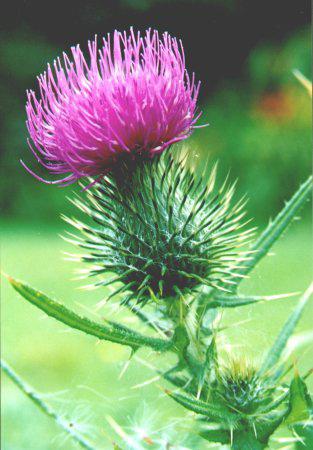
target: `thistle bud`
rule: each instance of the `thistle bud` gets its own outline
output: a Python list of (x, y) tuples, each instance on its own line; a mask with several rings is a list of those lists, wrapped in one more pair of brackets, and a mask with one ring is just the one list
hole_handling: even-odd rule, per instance
[(268, 384), (265, 379), (259, 376), (257, 370), (253, 365), (248, 363), (246, 359), (231, 359), (227, 367), (222, 368), (218, 374), (217, 383), (217, 389), (216, 394), (225, 405), (226, 406), (244, 414), (254, 414), (263, 403), (267, 404), (273, 400), (273, 393), (275, 390), (274, 386)]
[(260, 450), (267, 447), (269, 439), (276, 429), (283, 421), (287, 411), (286, 407), (288, 394), (288, 389), (283, 387), (281, 378), (269, 373), (263, 375), (253, 364), (242, 358), (228, 360), (226, 364), (219, 364), (216, 373), (216, 379), (205, 388), (202, 397), (207, 396), (202, 404), (206, 406), (206, 417), (200, 418), (201, 428), (200, 435), (210, 441), (225, 443), (230, 443), (234, 449), (241, 450), (244, 444), (249, 443), (251, 447)]
[[(243, 224), (241, 220), (244, 216), (244, 200), (233, 203), (234, 186), (227, 187), (225, 182), (220, 188), (215, 188), (216, 166), (206, 183), (202, 176), (197, 177), (184, 163), (183, 159), (174, 159), (172, 152), (166, 152), (152, 160), (142, 160), (135, 164), (122, 166), (112, 176), (104, 178), (102, 182), (87, 190), (87, 201), (75, 200), (73, 202), (91, 217), (93, 223), (88, 225), (76, 220), (67, 220), (85, 235), (85, 239), (76, 240), (79, 246), (90, 251), (89, 255), (83, 255), (82, 260), (92, 264), (89, 275), (99, 275), (96, 286), (103, 286), (117, 282), (122, 283), (112, 295), (124, 293), (122, 302), (126, 303), (132, 300), (138, 303), (144, 304), (151, 300), (155, 301), (186, 296), (205, 286), (226, 290), (237, 276), (233, 274), (242, 256), (239, 247), (247, 243), (252, 230), (242, 231)], [(115, 272), (115, 276), (108, 280), (106, 272)]]

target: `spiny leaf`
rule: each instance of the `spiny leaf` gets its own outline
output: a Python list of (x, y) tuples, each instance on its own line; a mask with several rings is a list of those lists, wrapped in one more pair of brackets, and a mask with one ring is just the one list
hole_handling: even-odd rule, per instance
[(226, 444), (230, 443), (230, 441), (231, 435), (230, 430), (226, 430), (218, 426), (215, 427), (211, 425), (207, 426), (209, 427), (204, 427), (202, 431), (201, 429), (198, 434), (204, 439), (212, 443), (213, 442), (224, 444)]
[(173, 343), (173, 348), (175, 348), (175, 350), (179, 358), (180, 363), (181, 362), (185, 361), (187, 352), (187, 349), (190, 343), (189, 337), (185, 327), (184, 325), (179, 324), (175, 329), (174, 334), (172, 339)]
[(231, 446), (231, 449), (236, 450), (262, 450), (267, 447), (266, 446), (266, 445), (258, 441), (256, 437), (251, 430), (251, 432), (243, 432), (239, 431), (241, 432), (235, 433), (234, 440)]
[(290, 391), (289, 412), (285, 422), (288, 425), (303, 421), (308, 420), (313, 412), (313, 407), (312, 400), (308, 391), (308, 389), (303, 379), (302, 379), (297, 372), (291, 383), (290, 387)]
[(77, 443), (83, 448), (87, 450), (97, 450), (88, 440), (75, 430), (74, 424), (69, 420), (67, 420), (52, 409), (33, 388), (26, 384), (5, 361), (1, 359), (1, 368), (16, 386), (38, 406), (44, 413), (50, 417)]
[(268, 404), (267, 404), (259, 409), (259, 413), (263, 415), (264, 415), (267, 413), (269, 413), (276, 410), (283, 402), (285, 402), (289, 395), (289, 391), (288, 390), (285, 392), (277, 398)]
[(209, 417), (215, 420), (222, 420), (229, 421), (235, 417), (233, 413), (228, 411), (224, 408), (212, 403), (205, 402), (190, 395), (173, 392), (167, 391), (165, 392), (178, 403), (185, 407), (185, 408), (190, 410), (196, 413)]
[[(285, 205), (285, 206), (272, 222), (268, 226), (265, 230), (251, 247), (252, 253), (253, 251), (251, 258), (243, 266), (243, 268), (238, 270), (238, 273), (245, 275), (251, 271), (256, 265), (268, 252), (271, 247), (282, 234), (311, 194), (312, 188), (312, 176), (310, 176), (300, 187), (290, 200)], [(238, 285), (240, 281), (238, 280)]]
[(294, 331), (295, 328), (310, 297), (313, 292), (313, 283), (312, 283), (302, 297), (294, 310), (287, 320), (273, 346), (268, 353), (262, 365), (259, 373), (263, 374), (271, 369), (278, 363), (281, 356), (286, 346), (288, 340)]
[(285, 298), (286, 298), (291, 296), (295, 294), (281, 294), (283, 295), (263, 296), (255, 296), (249, 295), (245, 296), (227, 295), (222, 296), (220, 295), (215, 296), (212, 300), (207, 303), (207, 308), (215, 308), (219, 307), (228, 308), (234, 308), (234, 307), (250, 305), (264, 301), (268, 301)]
[(263, 444), (267, 444), (270, 438), (282, 423), (289, 409), (285, 408), (283, 410), (275, 412), (270, 413), (262, 416), (262, 422), (258, 423), (255, 430), (258, 441)]
[(295, 425), (293, 428), (294, 433), (298, 440), (295, 444), (295, 450), (308, 450), (312, 448), (313, 448), (313, 421), (309, 420)]
[(16, 291), (32, 304), (36, 306), (50, 316), (67, 325), (72, 328), (77, 329), (87, 334), (92, 335), (100, 339), (109, 341), (132, 347), (133, 349), (137, 349), (142, 346), (147, 346), (152, 348), (157, 351), (162, 351), (169, 350), (172, 344), (171, 340), (165, 340), (154, 338), (144, 336), (124, 326), (106, 320), (106, 325), (99, 324), (85, 317), (80, 316), (63, 305), (51, 299), (41, 292), (32, 288), (18, 280), (8, 277), (10, 283)]
[(207, 348), (205, 358), (205, 366), (206, 370), (216, 369), (218, 360), (217, 354), (216, 337), (213, 335), (210, 343)]

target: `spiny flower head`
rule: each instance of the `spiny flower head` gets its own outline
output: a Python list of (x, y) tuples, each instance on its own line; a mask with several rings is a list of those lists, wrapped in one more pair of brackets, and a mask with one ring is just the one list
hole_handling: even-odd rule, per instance
[(273, 391), (275, 390), (272, 385), (268, 385), (265, 379), (259, 376), (256, 368), (244, 359), (240, 359), (232, 359), (227, 363), (229, 365), (222, 367), (218, 375), (217, 394), (227, 406), (236, 411), (239, 411), (245, 413), (252, 413), (256, 411), (261, 404), (268, 403), (269, 400), (272, 400)]
[[(278, 373), (264, 374), (259, 370), (246, 358), (230, 357), (225, 363), (217, 362), (216, 367), (216, 378), (205, 386), (200, 398), (202, 407), (206, 404), (205, 414), (198, 417), (202, 436), (211, 442), (230, 443), (232, 447), (242, 449), (242, 442), (251, 442), (251, 448), (265, 448), (272, 434), (281, 423), (287, 411), (286, 406), (288, 391), (282, 383), (282, 377)], [(197, 404), (197, 398), (194, 393), (194, 397), (188, 408), (194, 411)]]
[[(165, 33), (160, 37), (157, 31), (147, 30), (144, 36), (130, 29), (130, 33), (114, 31), (113, 39), (109, 34), (103, 40), (103, 46), (98, 50), (97, 39), (88, 43), (88, 54), (86, 58), (78, 45), (71, 48), (71, 56), (63, 55), (63, 61), (59, 58), (38, 77), (40, 92), (39, 99), (33, 91), (28, 91), (27, 112), (27, 125), (32, 142), (30, 146), (38, 161), (50, 172), (64, 177), (53, 182), (67, 184), (86, 176), (97, 178), (108, 172), (122, 157), (150, 157), (163, 151), (173, 143), (187, 138), (195, 127), (196, 119), (196, 104), (200, 84), (195, 83), (194, 74), (191, 78), (186, 71), (184, 53), (181, 42)], [(39, 179), (43, 180), (24, 165), (27, 170)]]
[[(124, 302), (133, 301), (144, 304), (151, 300), (157, 300), (182, 297), (205, 285), (226, 290), (232, 285), (235, 270), (244, 254), (238, 248), (245, 244), (251, 235), (252, 230), (241, 231), (244, 224), (241, 220), (245, 215), (243, 199), (233, 204), (234, 185), (227, 189), (226, 183), (219, 189), (215, 188), (216, 166), (206, 183), (200, 175), (199, 179), (186, 167), (183, 160), (175, 160), (171, 153), (166, 153), (140, 166), (136, 164), (133, 171), (129, 171), (129, 166), (123, 171), (113, 177), (107, 177), (99, 184), (88, 190), (88, 203), (74, 200), (74, 203), (90, 216), (97, 225), (85, 224), (75, 219), (66, 219), (84, 234), (85, 238), (73, 240), (81, 247), (88, 249), (91, 254), (82, 256), (82, 260), (94, 264), (88, 275), (100, 275), (95, 285), (102, 286), (117, 282), (123, 283), (113, 294), (124, 293)], [(116, 276), (108, 280), (107, 272), (114, 272)]]

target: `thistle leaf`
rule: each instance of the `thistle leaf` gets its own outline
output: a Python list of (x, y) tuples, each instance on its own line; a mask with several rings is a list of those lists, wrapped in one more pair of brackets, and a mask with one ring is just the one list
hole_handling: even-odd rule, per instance
[(200, 437), (212, 443), (213, 442), (224, 444), (228, 444), (230, 441), (231, 433), (230, 435), (230, 430), (227, 430), (220, 427), (215, 427), (210, 425), (199, 432)]
[(1, 368), (16, 386), (42, 411), (48, 416), (52, 418), (57, 424), (60, 427), (77, 443), (86, 450), (97, 450), (87, 439), (77, 432), (74, 425), (71, 420), (68, 420), (53, 410), (41, 397), (35, 390), (23, 381), (7, 363), (3, 360), (1, 360)]
[(165, 392), (178, 403), (185, 407), (185, 408), (194, 412), (208, 417), (214, 420), (221, 421), (219, 420), (230, 421), (234, 416), (233, 412), (228, 411), (224, 408), (212, 403), (205, 402), (194, 397), (190, 395), (167, 391)]
[(260, 369), (259, 374), (263, 374), (271, 369), (278, 363), (281, 356), (285, 348), (287, 343), (295, 328), (309, 299), (313, 292), (313, 282), (300, 299), (300, 300), (296, 307), (289, 317), (282, 329), (275, 342), (273, 346), (268, 353)]
[(260, 442), (258, 440), (255, 435), (251, 432), (239, 432), (235, 434), (233, 444), (231, 445), (231, 449), (236, 450), (263, 450), (267, 445)]
[(288, 425), (308, 420), (313, 412), (313, 404), (307, 387), (303, 379), (302, 379), (297, 372), (295, 376), (291, 382), (290, 389), (289, 412), (285, 422)]
[(107, 340), (116, 343), (129, 346), (136, 351), (139, 347), (146, 346), (158, 351), (164, 351), (169, 350), (172, 344), (171, 340), (166, 340), (144, 336), (124, 326), (106, 320), (104, 325), (97, 323), (85, 317), (81, 317), (76, 313), (37, 290), (15, 279), (8, 277), (9, 282), (18, 293), (28, 301), (43, 311), (48, 315), (65, 324), (72, 328), (77, 329), (85, 333), (96, 337), (102, 340)]
[(282, 423), (289, 409), (285, 408), (280, 411), (267, 414), (262, 416), (262, 422), (257, 425), (255, 430), (257, 438), (260, 443), (267, 445), (270, 438)]
[[(300, 187), (290, 200), (285, 205), (281, 211), (265, 230), (251, 247), (252, 255), (250, 259), (243, 264), (243, 268), (236, 271), (238, 273), (242, 275), (248, 274), (267, 253), (272, 246), (285, 230), (294, 218), (297, 213), (311, 194), (312, 186), (312, 176), (310, 176)], [(241, 280), (239, 279), (237, 284), (239, 284)]]
[(265, 301), (269, 301), (289, 297), (295, 294), (281, 294), (283, 295), (263, 296), (256, 296), (246, 295), (248, 296), (226, 295), (223, 296), (219, 295), (215, 296), (211, 301), (207, 303), (207, 308), (216, 308), (220, 307), (227, 308), (232, 308), (240, 306), (244, 306), (253, 304)]
[(298, 440), (295, 444), (295, 450), (307, 450), (313, 448), (313, 421), (311, 420), (295, 425), (293, 428), (294, 433)]

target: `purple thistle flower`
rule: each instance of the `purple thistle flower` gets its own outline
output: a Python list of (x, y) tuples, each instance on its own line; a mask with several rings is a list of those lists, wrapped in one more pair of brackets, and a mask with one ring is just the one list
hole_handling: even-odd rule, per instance
[(195, 82), (194, 74), (190, 77), (185, 68), (185, 60), (182, 44), (165, 32), (161, 39), (157, 31), (147, 30), (144, 37), (130, 29), (129, 35), (115, 31), (112, 40), (109, 34), (103, 41), (103, 47), (98, 50), (97, 39), (88, 43), (89, 57), (87, 61), (79, 46), (71, 48), (71, 59), (63, 52), (63, 62), (58, 58), (54, 63), (53, 68), (48, 64), (47, 71), (38, 77), (40, 92), (40, 98), (32, 91), (27, 92), (27, 125), (33, 144), (29, 141), (29, 145), (39, 162), (52, 173), (64, 176), (60, 179), (49, 182), (36, 175), (23, 163), (24, 167), (34, 176), (44, 182), (68, 184), (82, 177), (89, 176), (95, 178), (99, 177), (111, 170), (121, 157), (127, 155), (133, 157), (137, 155), (149, 157), (162, 152), (172, 144), (187, 138), (191, 133), (199, 116), (196, 116), (196, 105), (200, 84)]

